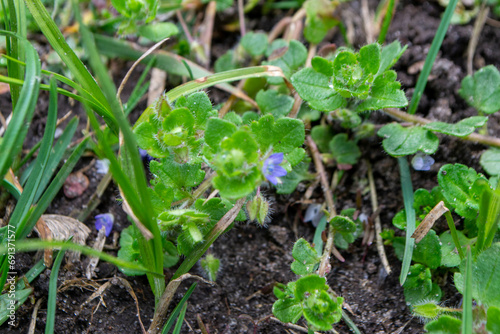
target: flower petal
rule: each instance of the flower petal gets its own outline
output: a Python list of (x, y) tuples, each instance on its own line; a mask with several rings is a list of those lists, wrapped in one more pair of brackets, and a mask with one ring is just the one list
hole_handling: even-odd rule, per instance
[(266, 179), (274, 185), (277, 185), (278, 183), (278, 178), (273, 175), (265, 175)]
[(276, 153), (269, 156), (271, 157), (265, 160), (270, 162), (269, 163), (277, 165), (281, 164), (283, 160), (284, 156), (284, 155), (281, 151), (280, 153)]
[(96, 221), (95, 222), (95, 226), (98, 231), (102, 229), (103, 228), (105, 228), (105, 233), (107, 238), (112, 230), (114, 221), (114, 216), (110, 213), (106, 213), (104, 214), (100, 214), (95, 216)]
[(274, 170), (272, 174), (272, 175), (276, 177), (281, 177), (287, 175), (287, 171), (282, 167), (278, 165), (276, 165), (274, 166)]

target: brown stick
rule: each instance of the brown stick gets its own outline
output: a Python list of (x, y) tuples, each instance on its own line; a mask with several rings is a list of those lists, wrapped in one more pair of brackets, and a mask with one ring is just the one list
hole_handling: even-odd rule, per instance
[(316, 169), (319, 175), (322, 188), (327, 203), (329, 214), (329, 220), (337, 215), (331, 191), (330, 191), (328, 179), (323, 165), (320, 153), (314, 141), (310, 136), (306, 136), (306, 142), (310, 149)]
[[(374, 220), (375, 224), (376, 238), (377, 250), (383, 266), (388, 276), (392, 271), (387, 258), (383, 244), (383, 241), (381, 235), (382, 230), (380, 217), (377, 213)], [(379, 208), (377, 197), (376, 189), (371, 165), (368, 161), (366, 161), (368, 168), (368, 176), (370, 189), (371, 203), (373, 212), (376, 212)]]

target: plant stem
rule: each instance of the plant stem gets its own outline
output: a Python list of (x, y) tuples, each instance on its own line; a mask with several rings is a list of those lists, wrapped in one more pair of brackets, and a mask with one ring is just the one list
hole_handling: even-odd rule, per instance
[(462, 248), (459, 241), (455, 225), (451, 214), (450, 211), (445, 211), (445, 215), (454, 243), (456, 247), (461, 260), (465, 258)]
[[(390, 267), (388, 262), (383, 244), (383, 241), (381, 235), (382, 230), (380, 216), (377, 214), (374, 220), (375, 222), (376, 237), (377, 249), (380, 258), (386, 272), (389, 275), (392, 271)], [(377, 211), (379, 207), (377, 197), (376, 189), (372, 171), (371, 164), (367, 161), (366, 161), (368, 169), (368, 178), (369, 182), (372, 208), (373, 212)]]
[[(420, 125), (424, 125), (433, 122), (422, 117), (417, 116), (392, 108), (388, 108), (383, 110), (387, 114), (397, 119), (409, 122)], [(482, 135), (475, 133), (469, 135), (464, 137), (458, 137), (458, 138), (469, 141), (486, 145), (500, 148), (500, 138), (496, 138), (491, 136)]]
[(337, 215), (334, 203), (332, 194), (329, 188), (329, 184), (319, 151), (314, 141), (311, 136), (306, 136), (306, 142), (310, 149), (316, 169), (320, 177), (320, 180), (322, 187), (323, 192), (328, 206), (329, 216), (328, 220), (330, 221), (333, 217)]

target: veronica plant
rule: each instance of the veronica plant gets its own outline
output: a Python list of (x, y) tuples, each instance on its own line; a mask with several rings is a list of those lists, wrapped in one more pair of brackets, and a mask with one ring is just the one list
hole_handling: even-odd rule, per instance
[[(500, 281), (496, 278), (499, 267), (497, 261), (500, 244), (498, 242), (500, 215), (500, 187), (490, 185), (494, 178), (489, 179), (472, 169), (460, 164), (442, 166), (438, 174), (439, 185), (430, 192), (424, 189), (419, 189), (415, 192), (413, 208), (417, 217), (417, 226), (428, 223), (429, 218), (436, 214), (433, 208), (441, 202), (445, 208), (444, 213), (451, 229), (438, 235), (434, 230), (430, 229), (417, 244), (413, 254), (413, 264), (410, 269), (410, 273), (404, 285), (405, 298), (412, 307), (415, 314), (424, 318), (431, 319), (440, 318), (425, 326), (432, 333), (437, 333), (439, 327), (446, 323), (452, 328), (460, 328), (463, 320), (459, 319), (461, 314), (465, 315), (465, 311), (440, 306), (441, 291), (438, 285), (433, 281), (432, 274), (437, 268), (446, 268), (454, 273), (454, 279), (457, 289), (464, 294), (472, 291), (472, 297), (477, 303), (471, 309), (474, 315), (473, 322), (474, 328), (496, 328), (498, 319), (488, 315), (498, 311), (500, 300), (494, 290), (500, 286)], [(404, 238), (390, 236), (385, 232), (386, 237), (393, 245), (398, 256), (403, 256)], [(393, 223), (397, 228), (406, 229), (405, 211), (403, 211), (394, 216)], [(447, 208), (453, 211), (464, 219), (464, 230), (456, 230), (452, 216)], [(468, 260), (465, 255), (467, 247), (471, 249), (470, 260), (472, 264), (470, 271), (471, 287), (466, 288), (467, 273), (466, 264)], [(450, 329), (449, 333), (460, 333), (460, 330)]]

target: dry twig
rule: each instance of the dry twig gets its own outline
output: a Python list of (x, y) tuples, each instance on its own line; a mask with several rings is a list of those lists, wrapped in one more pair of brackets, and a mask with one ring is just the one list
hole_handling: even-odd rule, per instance
[[(384, 247), (383, 242), (381, 235), (382, 230), (380, 216), (377, 214), (374, 219), (376, 235), (376, 239), (377, 249), (379, 256), (386, 272), (389, 275), (392, 271), (387, 258)], [(376, 212), (379, 208), (376, 189), (371, 165), (368, 161), (366, 161), (368, 168), (368, 175), (370, 190), (371, 203), (373, 212)]]

